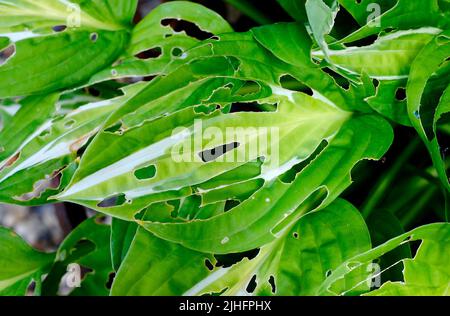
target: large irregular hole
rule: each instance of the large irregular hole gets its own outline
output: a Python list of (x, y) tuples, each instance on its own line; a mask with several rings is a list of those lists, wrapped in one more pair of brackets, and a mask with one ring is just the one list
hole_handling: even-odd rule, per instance
[(45, 178), (34, 183), (32, 191), (19, 196), (14, 197), (15, 200), (23, 202), (27, 202), (40, 197), (45, 191), (50, 190), (55, 190), (59, 188), (61, 181), (61, 173), (62, 169), (56, 171), (50, 176), (45, 177)]
[(302, 83), (290, 75), (282, 75), (279, 80), (280, 84), (284, 89), (301, 92), (305, 93), (311, 96), (313, 95), (313, 91), (307, 86)]
[(249, 283), (248, 284), (246, 289), (247, 293), (253, 293), (255, 290), (257, 286), (257, 283), (256, 279), (257, 279), (256, 275), (253, 275), (253, 276)]
[(216, 266), (219, 267), (227, 268), (241, 261), (245, 258), (246, 258), (250, 260), (254, 259), (259, 253), (259, 248), (240, 253), (229, 254), (225, 255), (215, 255), (215, 257), (217, 261)]
[(153, 178), (156, 174), (156, 168), (154, 165), (150, 165), (139, 169), (134, 172), (134, 176), (139, 180), (147, 180)]
[(199, 153), (199, 155), (203, 162), (207, 162), (214, 161), (228, 152), (237, 148), (241, 145), (237, 142), (232, 142), (234, 143), (231, 143), (219, 146), (216, 147), (211, 149), (205, 150)]
[(160, 57), (162, 54), (162, 48), (160, 47), (153, 47), (153, 48), (143, 51), (135, 55), (135, 57), (142, 60), (146, 60)]
[(349, 90), (350, 86), (350, 81), (344, 77), (333, 70), (327, 67), (324, 67), (322, 70), (331, 76), (335, 81), (337, 85), (338, 85), (345, 90)]
[(280, 176), (280, 180), (285, 183), (292, 183), (295, 179), (298, 174), (307, 166), (327, 147), (328, 143), (326, 140), (323, 140), (311, 155), (306, 159), (295, 165), (289, 170)]
[(231, 106), (230, 113), (243, 112), (276, 112), (278, 105), (279, 104), (273, 103), (269, 103), (247, 102), (236, 102), (238, 103), (233, 103)]
[(373, 35), (360, 39), (359, 40), (343, 44), (347, 47), (361, 47), (368, 46), (374, 44), (378, 37), (377, 35)]
[(180, 32), (184, 31), (188, 36), (195, 38), (199, 40), (205, 40), (210, 38), (215, 35), (201, 29), (194, 23), (188, 21), (170, 18), (168, 18), (166, 19), (161, 20), (161, 25), (164, 26), (168, 26), (172, 28), (175, 32)]
[(276, 292), (276, 286), (275, 279), (273, 275), (270, 276), (268, 281), (271, 286), (271, 290), (274, 295)]

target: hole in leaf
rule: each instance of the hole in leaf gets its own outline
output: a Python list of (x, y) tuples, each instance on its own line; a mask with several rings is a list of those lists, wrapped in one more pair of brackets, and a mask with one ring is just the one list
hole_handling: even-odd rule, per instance
[(276, 292), (276, 286), (275, 279), (273, 275), (270, 276), (268, 281), (271, 286), (271, 291), (274, 295)]
[(126, 198), (125, 194), (121, 193), (122, 194), (115, 195), (111, 197), (107, 198), (103, 200), (99, 203), (97, 205), (98, 207), (105, 208), (122, 205), (127, 201)]
[(153, 165), (149, 165), (151, 166), (144, 167), (135, 171), (134, 174), (135, 177), (139, 180), (147, 180), (153, 178), (156, 174), (156, 167)]
[(115, 272), (111, 272), (108, 277), (108, 280), (106, 284), (105, 285), (108, 290), (112, 289), (111, 288), (116, 275), (116, 273)]
[(199, 157), (201, 158), (203, 162), (208, 162), (213, 161), (217, 159), (228, 152), (235, 149), (239, 147), (241, 145), (237, 142), (233, 142), (225, 145), (218, 146), (214, 148), (207, 150), (205, 150), (199, 153)]
[(57, 32), (62, 32), (66, 30), (67, 28), (67, 26), (65, 25), (56, 25), (58, 26), (54, 26), (52, 29), (53, 31), (59, 33)]
[(338, 85), (345, 90), (347, 90), (350, 88), (350, 84), (349, 80), (344, 77), (333, 70), (327, 67), (326, 67), (322, 69), (322, 70), (331, 76), (335, 81), (337, 85)]
[(209, 259), (206, 259), (205, 261), (205, 265), (208, 269), (208, 270), (212, 271), (214, 268), (214, 266)]
[(346, 46), (344, 47), (359, 47), (368, 46), (375, 43), (375, 42), (378, 38), (378, 36), (376, 35), (371, 35), (359, 40), (343, 44)]
[(45, 130), (41, 132), (41, 134), (37, 137), (44, 138), (49, 135), (50, 135), (50, 129), (45, 129)]
[(240, 202), (239, 200), (231, 199), (225, 202), (224, 212), (227, 212), (234, 208), (240, 204)]
[(231, 106), (230, 113), (245, 112), (276, 112), (278, 105), (279, 104), (273, 103), (267, 103), (249, 102), (243, 103), (239, 102), (237, 103), (233, 103)]
[(143, 60), (144, 60), (161, 57), (160, 56), (162, 55), (162, 48), (160, 47), (155, 47), (141, 52), (135, 55), (136, 58)]
[(101, 93), (98, 89), (91, 87), (88, 88), (88, 93), (93, 96), (96, 97), (98, 97), (102, 94)]
[(418, 251), (421, 244), (422, 244), (422, 240), (410, 240), (409, 243), (411, 249), (411, 253), (413, 258), (417, 255), (417, 251)]
[(67, 121), (64, 124), (64, 128), (69, 129), (71, 129), (74, 125), (76, 123), (75, 120), (72, 119)]
[(406, 89), (401, 87), (397, 89), (396, 92), (395, 96), (398, 101), (403, 101), (405, 100), (407, 96), (406, 95)]
[(226, 268), (231, 266), (241, 261), (245, 258), (247, 258), (250, 260), (254, 259), (259, 253), (259, 248), (240, 253), (229, 254), (225, 255), (214, 255), (217, 260), (216, 266)]
[(183, 54), (183, 50), (180, 48), (177, 47), (173, 48), (171, 52), (173, 54), (171, 55), (175, 57), (179, 57)]
[(122, 135), (123, 133), (126, 129), (124, 126), (122, 121), (118, 121), (118, 122), (110, 126), (106, 129), (103, 131), (106, 133), (108, 133)]
[(289, 170), (280, 176), (280, 180), (285, 183), (292, 183), (295, 179), (298, 173), (299, 173), (312, 161), (327, 147), (328, 143), (326, 140), (323, 140), (311, 155), (306, 159), (295, 165)]
[(386, 28), (382, 31), (385, 31), (383, 32), (387, 34), (388, 33), (392, 33), (398, 30), (397, 28), (389, 27)]
[(305, 93), (311, 96), (313, 95), (313, 90), (308, 87), (293, 77), (289, 75), (283, 75), (279, 80), (281, 86), (285, 89), (301, 92)]
[(212, 37), (214, 34), (208, 32), (200, 29), (195, 23), (190, 22), (183, 20), (176, 19), (170, 18), (165, 19), (161, 20), (161, 25), (164, 26), (168, 26), (172, 28), (175, 32), (180, 32), (184, 31), (188, 36), (195, 38), (199, 40), (205, 40)]
[(15, 196), (14, 199), (18, 201), (26, 202), (40, 197), (45, 191), (50, 190), (54, 190), (60, 187), (61, 179), (61, 171), (65, 168), (62, 168), (52, 173), (53, 174), (42, 179), (34, 183), (32, 191), (24, 194), (20, 196)]
[(80, 265), (82, 266), (80, 266), (81, 270), (81, 275), (83, 279), (87, 274), (92, 273), (95, 271), (92, 268)]
[(294, 232), (293, 235), (294, 238), (297, 239), (299, 238), (299, 236), (298, 232)]
[(95, 33), (91, 33), (90, 35), (90, 39), (92, 42), (96, 42), (98, 39), (98, 34), (94, 32)]
[(257, 286), (256, 275), (254, 275), (248, 284), (246, 290), (249, 293), (253, 293), (255, 290)]
[(377, 88), (378, 87), (380, 83), (379, 80), (375, 79), (373, 79), (372, 82), (374, 87)]

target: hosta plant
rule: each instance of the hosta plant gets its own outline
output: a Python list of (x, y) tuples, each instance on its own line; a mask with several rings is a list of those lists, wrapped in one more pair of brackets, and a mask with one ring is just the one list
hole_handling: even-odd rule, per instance
[(142, 20), (135, 19), (138, 0), (0, 0), (0, 172), (0, 203), (30, 206), (60, 203), (74, 203), (99, 213), (78, 225), (52, 254), (36, 251), (9, 228), (0, 228), (0, 295), (58, 295), (68, 274), (79, 272), (81, 281), (68, 292), (72, 295), (450, 295), (449, 155), (450, 125), (450, 4), (449, 0), (290, 0), (266, 1), (287, 14), (268, 17), (262, 3), (230, 1), (256, 26), (237, 32), (219, 13), (190, 1), (170, 1), (155, 7)]

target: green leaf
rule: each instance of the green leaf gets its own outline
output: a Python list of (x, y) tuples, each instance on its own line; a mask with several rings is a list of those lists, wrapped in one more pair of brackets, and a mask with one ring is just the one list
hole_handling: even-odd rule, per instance
[[(255, 258), (246, 258), (232, 266), (215, 270), (206, 278), (197, 283), (185, 294), (190, 295), (202, 295), (212, 293), (220, 293), (224, 295), (247, 295), (251, 294), (264, 295), (313, 295), (322, 282), (326, 279), (328, 272), (353, 255), (364, 249), (370, 249), (370, 238), (365, 224), (358, 211), (350, 204), (343, 200), (337, 200), (324, 209), (317, 212), (313, 212), (303, 217), (292, 228), (287, 230), (275, 241), (262, 247)], [(342, 288), (345, 288), (352, 278), (366, 276), (368, 272), (362, 271), (359, 275), (350, 276), (348, 280), (341, 282)], [(248, 286), (253, 278), (256, 288), (249, 292)], [(359, 291), (366, 289), (364, 284)]]
[(407, 259), (403, 260), (404, 268), (403, 272), (404, 276), (404, 282), (387, 282), (379, 289), (369, 293), (369, 295), (410, 296), (448, 296), (450, 293), (450, 269), (448, 265), (450, 258), (450, 224), (436, 224), (433, 226), (429, 226), (430, 231), (421, 232), (419, 228), (411, 235), (411, 240), (416, 240), (421, 239), (422, 243), (413, 259)]
[(393, 121), (405, 126), (412, 126), (408, 115), (406, 99), (403, 99), (404, 96), (400, 93), (406, 91), (406, 84), (407, 78), (402, 80), (384, 80), (380, 81), (376, 89), (376, 94), (366, 99), (371, 108)]
[[(14, 128), (9, 125), (0, 134), (5, 141), (0, 143), (4, 150), (0, 155), (0, 200), (6, 203), (32, 205), (41, 204), (47, 202), (49, 197), (58, 193), (66, 186), (77, 166), (76, 160), (78, 155), (78, 151), (84, 147), (101, 126), (109, 114), (123, 102), (140, 89), (140, 85), (127, 88), (125, 95), (117, 98), (84, 104), (66, 114), (63, 107), (56, 110), (55, 100), (58, 95), (51, 95), (47, 97), (29, 97), (22, 102), (23, 106), (13, 118), (14, 122)], [(57, 104), (64, 104), (63, 100)], [(17, 131), (21, 132), (17, 136)]]
[[(405, 266), (404, 273), (404, 282), (388, 282), (379, 289), (368, 294), (372, 295), (376, 295), (377, 293), (391, 295), (448, 295), (448, 285), (450, 281), (450, 271), (447, 263), (449, 254), (448, 245), (449, 231), (450, 227), (448, 223), (437, 223), (419, 227), (409, 232), (396, 237), (377, 247), (369, 251), (360, 254), (346, 261), (333, 271), (329, 278), (322, 285), (319, 294), (338, 294), (342, 295), (347, 293), (334, 289), (334, 283), (348, 274), (369, 264), (374, 260), (395, 249), (406, 242), (419, 240), (423, 240), (416, 255), (413, 259), (406, 259), (402, 261)], [(367, 279), (363, 279), (353, 285), (358, 286), (363, 282), (367, 282)]]
[(377, 34), (384, 30), (394, 29), (397, 30), (407, 30), (422, 27), (433, 27), (443, 29), (447, 29), (450, 25), (450, 18), (448, 14), (443, 14), (439, 7), (438, 0), (417, 1), (401, 0), (397, 0), (393, 8), (391, 1), (384, 1), (380, 6), (382, 15), (378, 15), (375, 9), (368, 10), (368, 0), (364, 0), (356, 6), (354, 0), (340, 0), (341, 4), (354, 16), (363, 27), (346, 37), (342, 42), (349, 43), (365, 38), (371, 35)]
[(57, 295), (61, 280), (67, 271), (68, 264), (77, 264), (81, 267), (88, 269), (88, 271), (82, 278), (80, 288), (71, 289), (70, 295), (79, 296), (93, 295), (94, 296), (104, 296), (109, 295), (109, 290), (107, 286), (110, 276), (113, 272), (110, 248), (110, 235), (111, 231), (110, 226), (102, 223), (102, 217), (97, 216), (84, 221), (69, 234), (61, 244), (58, 250), (55, 261), (47, 277), (43, 283), (43, 295)]
[(308, 18), (308, 22), (314, 37), (318, 45), (321, 49), (325, 57), (328, 61), (328, 45), (326, 41), (325, 36), (329, 34), (333, 28), (335, 19), (339, 8), (337, 1), (333, 0), (330, 7), (328, 4), (321, 0), (307, 0), (305, 5)]
[(2, 255), (0, 259), (0, 295), (25, 295), (28, 288), (32, 280), (39, 280), (48, 271), (55, 256), (54, 254), (38, 252), (31, 247), (22, 239), (12, 231), (6, 228), (0, 227), (0, 251)]
[(36, 29), (40, 29), (62, 25), (68, 26), (70, 28), (80, 27), (101, 29), (106, 30), (119, 30), (130, 26), (133, 17), (137, 6), (137, 0), (124, 1), (116, 0), (94, 0), (90, 1), (78, 0), (69, 1), (59, 0), (42, 0), (38, 1), (28, 0), (0, 0), (0, 13), (2, 17), (0, 24), (0, 31), (10, 31)]
[(33, 94), (43, 94), (67, 88), (72, 88), (85, 82), (95, 73), (108, 66), (117, 59), (128, 40), (126, 32), (111, 32), (101, 31), (95, 32), (75, 31), (48, 36), (26, 39), (16, 43), (16, 54), (0, 67), (0, 97), (4, 98), (9, 97)]
[[(303, 202), (310, 197), (314, 197), (324, 205), (331, 203), (351, 182), (349, 174), (354, 165), (361, 159), (379, 159), (391, 144), (392, 138), (391, 127), (384, 121), (372, 116), (362, 116), (348, 121), (324, 150), (298, 174), (292, 183), (285, 183), (279, 179), (268, 183), (250, 198), (228, 212), (218, 215), (206, 220), (181, 223), (169, 223), (143, 222), (144, 227), (160, 237), (183, 245), (194, 250), (213, 253), (241, 252), (259, 247), (274, 240), (279, 232), (296, 222), (305, 212), (313, 210), (317, 207), (303, 209)], [(327, 189), (326, 199), (320, 193), (321, 188)], [(258, 208), (258, 212), (249, 211)]]
[[(310, 88), (315, 96), (322, 99), (328, 100), (343, 109), (350, 111), (355, 111), (367, 113), (373, 112), (363, 99), (369, 96), (373, 95), (374, 91), (370, 82), (358, 85), (352, 82), (348, 90), (341, 87), (337, 84), (335, 79), (324, 71), (324, 67), (313, 62), (312, 57), (312, 41), (306, 29), (303, 25), (296, 23), (279, 23), (251, 29), (257, 41), (270, 51), (278, 58), (291, 65), (296, 67), (287, 72), (300, 82), (300, 86), (295, 89), (305, 89)], [(278, 36), (281, 32), (284, 36)]]
[[(189, 250), (181, 246), (160, 239), (140, 228), (131, 246), (130, 251), (114, 282), (112, 295), (199, 295), (217, 293), (224, 295), (237, 295), (248, 294), (245, 289), (253, 276), (257, 276), (257, 286), (254, 293), (274, 295), (311, 295), (325, 278), (327, 271), (336, 267), (345, 260), (361, 252), (370, 249), (370, 241), (367, 229), (359, 212), (348, 203), (342, 200), (337, 201), (321, 211), (311, 213), (301, 218), (299, 222), (276, 241), (263, 247), (255, 258), (251, 259), (246, 258), (232, 266), (226, 268), (218, 267), (213, 270), (216, 260), (213, 256)], [(268, 281), (271, 275), (274, 281), (277, 292), (272, 293)], [(360, 277), (365, 277), (367, 273), (363, 272)], [(162, 204), (156, 207), (168, 207)], [(345, 282), (341, 284), (345, 289)]]
[[(332, 137), (347, 118), (348, 114), (321, 101), (300, 93), (293, 93), (290, 99), (274, 95), (273, 102), (279, 102), (279, 111), (266, 113), (243, 112), (226, 114), (215, 112), (209, 115), (197, 114), (190, 108), (131, 129), (120, 135), (103, 132), (90, 147), (89, 152), (83, 158), (79, 170), (72, 183), (58, 198), (88, 205), (97, 210), (129, 219), (139, 210), (156, 201), (167, 200), (178, 196), (170, 192), (200, 184), (257, 158), (262, 156), (271, 157), (270, 148), (260, 147), (257, 152), (245, 152), (250, 148), (254, 148), (265, 137), (271, 137), (269, 141), (272, 147), (279, 149), (278, 153), (273, 153), (274, 160), (267, 159), (263, 165), (261, 177), (270, 180), (307, 158), (324, 139)], [(240, 146), (224, 155), (222, 160), (206, 162), (202, 161), (198, 155), (201, 151), (237, 141)], [(232, 135), (234, 139), (208, 139), (202, 136), (204, 131), (211, 130), (220, 131), (225, 138), (226, 130), (232, 128), (244, 129), (244, 133)], [(97, 205), (106, 197), (110, 197), (125, 193), (128, 202), (112, 208), (102, 208)], [(136, 177), (135, 171), (145, 166), (155, 166), (156, 174), (151, 179), (141, 180)], [(288, 141), (289, 135), (305, 135), (298, 138), (295, 147)], [(261, 128), (266, 128), (269, 132), (276, 129), (276, 134), (261, 133)], [(183, 161), (174, 158), (182, 149)], [(109, 149), (105, 150), (105, 143), (109, 143)], [(121, 154), (117, 155), (117, 148), (121, 148)], [(97, 151), (102, 150), (101, 160)], [(245, 157), (230, 161), (235, 157)], [(202, 146), (190, 146), (197, 143)], [(89, 158), (94, 155), (99, 158)]]
[(48, 120), (53, 116), (56, 111), (56, 103), (59, 98), (59, 94), (50, 94), (25, 98), (21, 102), (21, 106), (19, 110), (12, 118), (10, 122), (11, 128), (7, 127), (0, 132), (0, 161), (3, 161), (12, 156), (18, 149), (26, 144), (28, 138), (32, 138), (34, 133)]
[[(182, 58), (187, 50), (198, 44), (200, 40), (210, 36), (233, 31), (230, 25), (219, 15), (215, 12), (198, 4), (186, 1), (173, 1), (159, 5), (154, 9), (141, 21), (135, 26), (132, 32), (130, 43), (125, 54), (119, 63), (100, 72), (91, 79), (91, 83), (98, 82), (114, 78), (159, 75), (165, 73), (166, 66), (173, 60)], [(183, 23), (192, 23), (193, 27), (183, 27)], [(190, 30), (198, 28), (197, 34)]]
[[(371, 45), (360, 47), (354, 46), (340, 50), (328, 50), (328, 57), (331, 63), (339, 69), (357, 75), (365, 73), (371, 77), (380, 80), (395, 80), (406, 79), (409, 73), (410, 67), (413, 61), (422, 48), (433, 39), (435, 35), (442, 31), (439, 29), (426, 27), (414, 30), (394, 32), (380, 37)], [(313, 52), (313, 56), (321, 58), (327, 57), (327, 53), (318, 51), (319, 52)]]
[[(113, 284), (111, 295), (120, 296), (127, 295), (181, 295), (190, 288), (190, 286), (206, 277), (210, 272), (205, 264), (205, 260), (215, 261), (212, 256), (199, 253), (160, 239), (140, 227), (137, 231), (127, 255), (118, 272)], [(167, 205), (158, 205), (162, 208), (167, 208)]]
[[(276, 294), (283, 295), (315, 295), (318, 288), (326, 278), (328, 273), (339, 266), (343, 262), (357, 254), (370, 249), (371, 242), (366, 226), (359, 212), (349, 202), (338, 199), (325, 209), (303, 216), (286, 237), (283, 250), (279, 260), (279, 267), (274, 275), (277, 289)], [(345, 291), (347, 284), (352, 283), (351, 278), (359, 278), (367, 276), (367, 272), (362, 270), (359, 275), (349, 275), (338, 282), (341, 290)], [(368, 288), (364, 283), (361, 288), (351, 290), (355, 294)]]
[(119, 271), (118, 270), (127, 254), (130, 247), (131, 243), (135, 236), (138, 226), (136, 223), (132, 222), (124, 221), (113, 217), (111, 227), (111, 254), (113, 266), (115, 271)]
[(442, 156), (439, 142), (436, 136), (437, 121), (448, 111), (448, 86), (450, 85), (449, 76), (450, 71), (447, 60), (450, 53), (450, 31), (445, 31), (435, 37), (420, 53), (414, 61), (411, 67), (411, 71), (406, 89), (407, 97), (408, 114), (413, 125), (429, 150), (433, 162), (447, 195), (450, 191), (450, 183), (446, 171), (446, 166)]
[[(367, 224), (371, 235), (372, 243), (374, 247), (378, 246), (391, 239), (404, 233), (401, 223), (395, 215), (388, 211), (377, 210), (371, 214), (367, 220)], [(382, 271), (387, 270), (381, 275), (383, 284), (386, 280), (395, 281), (402, 281), (402, 266), (395, 263), (404, 258), (411, 258), (411, 250), (408, 244), (405, 244), (379, 258), (379, 264)]]

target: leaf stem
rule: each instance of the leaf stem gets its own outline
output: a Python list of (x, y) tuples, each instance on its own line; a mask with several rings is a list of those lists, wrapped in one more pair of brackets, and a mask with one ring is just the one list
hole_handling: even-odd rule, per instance
[(400, 157), (396, 160), (393, 166), (383, 175), (381, 177), (374, 187), (368, 198), (365, 202), (362, 208), (362, 212), (363, 216), (367, 219), (384, 196), (386, 191), (400, 171), (404, 166), (406, 162), (411, 156), (415, 151), (420, 143), (420, 139), (414, 139), (407, 147), (403, 152)]
[(400, 221), (402, 225), (405, 230), (409, 230), (410, 226), (417, 217), (425, 211), (427, 210), (426, 205), (428, 204), (429, 200), (433, 198), (435, 194), (438, 190), (439, 189), (434, 186), (432, 186), (428, 188), (427, 187), (426, 191), (420, 194), (420, 198), (415, 202), (413, 207), (410, 209), (408, 211)]

